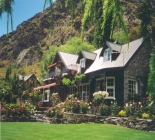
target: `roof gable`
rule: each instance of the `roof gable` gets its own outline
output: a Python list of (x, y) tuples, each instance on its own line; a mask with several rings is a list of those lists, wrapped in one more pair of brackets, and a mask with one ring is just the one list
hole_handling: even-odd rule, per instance
[(19, 75), (19, 80), (23, 80), (26, 81), (33, 76), (35, 78), (39, 81), (35, 75), (33, 74), (27, 76)]
[[(119, 56), (118, 56), (116, 60), (112, 61), (106, 62), (103, 61), (103, 56), (100, 56), (100, 55), (103, 50), (102, 48), (99, 49), (93, 52), (97, 53), (96, 59), (95, 60), (91, 66), (86, 70), (85, 74), (93, 72), (99, 70), (103, 69), (112, 68), (124, 67), (129, 61), (136, 52), (143, 42), (144, 40), (145, 39), (141, 38), (139, 39), (138, 39), (129, 43), (129, 44), (122, 45)], [(113, 45), (112, 48), (116, 45), (113, 44), (108, 42), (108, 45)]]
[(121, 52), (121, 50), (122, 46), (118, 44), (107, 41), (106, 42), (107, 46), (112, 50), (114, 51)]
[(52, 64), (47, 67), (50, 68), (57, 65), (57, 64), (62, 63), (63, 63), (64, 66), (68, 69), (75, 69), (76, 65), (76, 63), (78, 56), (76, 55), (64, 52), (58, 51), (56, 55)]
[(61, 52), (59, 51), (58, 53), (60, 57), (61, 60), (66, 67), (74, 64), (76, 65), (76, 63), (78, 56), (76, 55), (63, 52)]
[(93, 60), (94, 61), (97, 55), (96, 53), (84, 51), (80, 51), (77, 61), (77, 63), (81, 60), (79, 59), (85, 58), (86, 59)]

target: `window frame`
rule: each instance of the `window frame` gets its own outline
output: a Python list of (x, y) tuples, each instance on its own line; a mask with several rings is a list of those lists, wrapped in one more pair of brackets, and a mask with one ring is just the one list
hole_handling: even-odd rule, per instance
[[(128, 94), (138, 94), (138, 81), (133, 79), (128, 79)], [(133, 93), (129, 92), (129, 83), (131, 81), (131, 82), (135, 82), (135, 90), (137, 91), (135, 93), (133, 92)], [(132, 88), (134, 87), (134, 86), (132, 85)], [(130, 89), (133, 90), (133, 89)], [(132, 84), (133, 84), (133, 83)]]
[[(80, 98), (80, 100), (87, 101), (89, 97), (90, 93), (90, 83), (88, 82), (89, 83), (84, 83), (79, 85), (78, 90)], [(82, 90), (84, 89), (84, 86), (86, 86), (86, 91)], [(82, 87), (82, 89), (80, 92), (80, 88)], [(86, 93), (84, 96), (84, 91)], [(81, 91), (82, 91), (82, 92), (81, 93)]]
[[(49, 102), (50, 98), (50, 90), (45, 90), (43, 94), (43, 102)], [(47, 97), (47, 100), (45, 100), (45, 93)]]
[(81, 68), (85, 68), (86, 66), (86, 60), (87, 59), (84, 58), (80, 59), (80, 66)]
[(69, 94), (75, 94), (76, 90), (75, 88), (77, 87), (74, 86), (69, 86)]
[[(114, 99), (115, 97), (115, 77), (111, 76), (107, 76), (109, 77), (106, 77), (106, 90), (108, 93), (108, 89), (113, 89), (113, 96), (109, 96), (105, 99)], [(108, 86), (108, 81), (107, 83), (108, 79), (113, 79), (113, 86)]]
[[(97, 89), (97, 82), (100, 82), (102, 85), (102, 87), (105, 82), (104, 78), (98, 78), (98, 79), (96, 79), (96, 83), (95, 83), (95, 92), (100, 91), (100, 89), (99, 90)], [(101, 88), (100, 86), (99, 88)], [(102, 83), (101, 83), (102, 82)]]
[(103, 56), (104, 60), (104, 62), (110, 62), (112, 58), (111, 54), (111, 50), (112, 49), (109, 48), (105, 49)]

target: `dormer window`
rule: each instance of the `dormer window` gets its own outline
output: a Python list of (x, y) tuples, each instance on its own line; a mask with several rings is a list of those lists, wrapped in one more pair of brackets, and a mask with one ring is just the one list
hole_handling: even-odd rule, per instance
[(109, 48), (105, 50), (104, 53), (104, 62), (111, 61), (111, 49)]
[(83, 57), (80, 61), (80, 64), (81, 68), (85, 68), (85, 63), (86, 59), (84, 58)]

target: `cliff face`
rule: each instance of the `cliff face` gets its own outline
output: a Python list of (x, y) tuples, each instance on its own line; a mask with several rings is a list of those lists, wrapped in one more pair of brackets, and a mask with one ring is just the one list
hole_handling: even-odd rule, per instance
[[(77, 0), (75, 19), (74, 27), (72, 29), (71, 24), (72, 23), (71, 16), (71, 12), (70, 8), (65, 8), (65, 6), (64, 5), (61, 9), (59, 5), (55, 5), (54, 10), (55, 15), (54, 20), (54, 29), (51, 37), (49, 34), (50, 34), (50, 21), (49, 23), (50, 15), (50, 9), (46, 9), (43, 13), (39, 13), (30, 19), (20, 24), (15, 31), (11, 32), (8, 36), (4, 35), (0, 37), (0, 60), (10, 60), (17, 63), (19, 59), (19, 56), (21, 56), (21, 52), (26, 49), (26, 53), (23, 57), (23, 59), (25, 59), (29, 61), (28, 65), (32, 65), (33, 61), (39, 61), (43, 53), (36, 49), (34, 48), (45, 46), (48, 48), (53, 45), (56, 46), (60, 46), (60, 45), (65, 43), (69, 38), (76, 36), (80, 36), (81, 28), (81, 17), (80, 12), (79, 12), (81, 7), (79, 1), (80, 0)], [(136, 9), (138, 4), (138, 0), (130, 0), (130, 2), (126, 1), (128, 0), (123, 0), (122, 2), (125, 7), (124, 18), (129, 28), (139, 26), (140, 22), (136, 17)], [(93, 35), (92, 34), (93, 28), (87, 30), (84, 37), (88, 38)]]

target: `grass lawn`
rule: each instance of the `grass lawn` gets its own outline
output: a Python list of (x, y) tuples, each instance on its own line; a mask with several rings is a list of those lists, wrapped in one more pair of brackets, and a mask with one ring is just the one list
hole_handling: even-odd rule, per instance
[(142, 131), (134, 130), (114, 125), (100, 124), (49, 124), (34, 122), (2, 122), (1, 124), (0, 122), (1, 127), (1, 131), (0, 132), (1, 138), (0, 140), (153, 140), (155, 137), (155, 133), (151, 133)]

